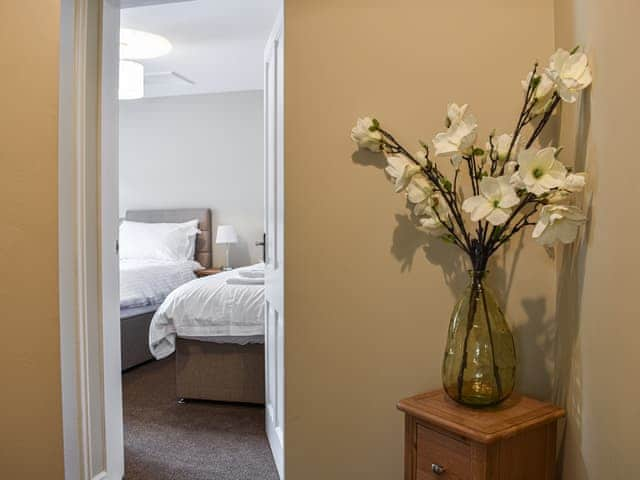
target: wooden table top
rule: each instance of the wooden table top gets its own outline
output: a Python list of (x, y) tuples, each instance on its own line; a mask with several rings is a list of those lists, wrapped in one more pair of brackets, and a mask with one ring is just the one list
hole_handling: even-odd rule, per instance
[(565, 412), (562, 408), (515, 393), (505, 401), (497, 406), (480, 408), (465, 407), (451, 400), (442, 389), (417, 395), (403, 400), (398, 403), (398, 409), (424, 422), (480, 443), (491, 443), (514, 435), (518, 433), (556, 420), (564, 416)]

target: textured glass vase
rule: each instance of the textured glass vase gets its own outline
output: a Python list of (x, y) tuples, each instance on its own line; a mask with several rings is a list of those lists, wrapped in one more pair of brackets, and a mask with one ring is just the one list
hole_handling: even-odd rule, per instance
[(485, 287), (486, 272), (471, 271), (470, 282), (455, 307), (451, 318), (443, 364), (442, 374), (444, 388), (449, 397), (461, 404), (478, 407), (494, 405), (504, 400), (512, 393), (515, 381), (516, 357), (513, 337), (503, 313), (491, 291)]

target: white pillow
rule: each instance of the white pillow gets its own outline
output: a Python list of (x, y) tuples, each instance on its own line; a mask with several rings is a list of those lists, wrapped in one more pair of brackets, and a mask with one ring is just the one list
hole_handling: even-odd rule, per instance
[(183, 223), (148, 223), (125, 221), (121, 223), (119, 232), (120, 240), (120, 259), (145, 259), (167, 261), (178, 261), (193, 260), (195, 252), (195, 244), (196, 236), (199, 232), (197, 219)]

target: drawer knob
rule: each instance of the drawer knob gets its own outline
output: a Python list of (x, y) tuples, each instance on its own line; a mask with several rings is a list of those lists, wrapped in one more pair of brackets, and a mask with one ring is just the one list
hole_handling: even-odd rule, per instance
[(440, 465), (436, 464), (432, 464), (431, 467), (432, 472), (438, 475), (441, 475), (446, 472), (445, 471), (446, 469)]

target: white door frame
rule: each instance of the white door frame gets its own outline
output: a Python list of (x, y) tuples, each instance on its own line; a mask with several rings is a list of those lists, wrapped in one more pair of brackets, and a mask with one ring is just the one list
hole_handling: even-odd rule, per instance
[[(117, 71), (108, 73), (101, 69), (105, 35), (117, 35), (119, 28), (119, 0), (61, 0), (60, 58), (59, 157), (59, 272), (61, 369), (65, 476), (65, 480), (121, 480), (124, 473), (119, 325), (117, 321), (102, 321), (110, 307), (109, 302), (101, 302), (105, 295), (112, 296), (117, 286), (103, 280), (113, 277), (113, 261), (117, 270), (117, 256), (114, 239), (118, 232), (109, 231), (113, 224), (117, 230), (117, 190), (105, 192), (103, 186), (117, 173), (117, 153), (113, 156), (113, 145), (108, 145), (117, 129)], [(117, 36), (115, 46), (104, 49), (111, 57), (118, 47)], [(114, 214), (114, 202), (116, 206), (114, 223), (102, 216)], [(107, 122), (101, 123), (103, 113), (108, 115)], [(102, 161), (106, 153), (110, 155), (107, 161)], [(106, 193), (116, 198), (104, 198)]]

